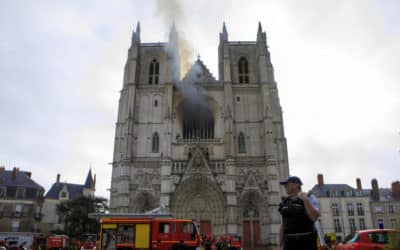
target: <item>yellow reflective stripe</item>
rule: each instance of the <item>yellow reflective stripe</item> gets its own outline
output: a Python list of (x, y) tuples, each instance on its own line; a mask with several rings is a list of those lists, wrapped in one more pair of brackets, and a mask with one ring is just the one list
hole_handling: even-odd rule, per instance
[(115, 224), (102, 224), (102, 228), (105, 229), (114, 229), (118, 226)]

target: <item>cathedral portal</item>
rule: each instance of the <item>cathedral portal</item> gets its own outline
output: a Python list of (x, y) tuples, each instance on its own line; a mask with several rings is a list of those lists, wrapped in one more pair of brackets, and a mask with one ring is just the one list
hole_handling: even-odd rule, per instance
[(173, 196), (171, 202), (171, 212), (179, 218), (194, 218), (199, 221), (202, 227), (203, 234), (212, 233), (217, 235), (226, 233), (225, 213), (224, 209), (225, 205), (223, 194), (220, 189), (210, 177), (199, 175), (198, 176), (194, 175), (185, 180), (178, 186), (177, 190)]

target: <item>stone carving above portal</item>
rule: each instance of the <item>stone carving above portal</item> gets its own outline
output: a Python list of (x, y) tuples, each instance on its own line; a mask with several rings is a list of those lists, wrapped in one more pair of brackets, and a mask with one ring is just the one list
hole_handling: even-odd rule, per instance
[[(200, 148), (200, 144), (190, 148), (189, 151), (189, 158), (185, 169), (181, 176), (180, 180), (178, 181), (180, 182), (190, 177), (195, 176), (206, 176), (214, 180), (215, 182), (214, 174), (211, 168), (210, 167), (208, 160), (208, 150), (201, 147)], [(174, 182), (176, 184), (175, 179)]]
[(153, 172), (142, 170), (144, 169), (139, 169), (134, 176), (134, 182), (138, 184), (138, 188), (141, 189), (147, 189), (151, 190), (153, 188), (153, 184), (158, 184), (159, 182), (159, 178), (156, 170), (151, 171)]
[(243, 189), (246, 190), (252, 189), (255, 190), (260, 190), (260, 186), (257, 179), (257, 176), (261, 175), (255, 171), (249, 171), (246, 176), (244, 185)]

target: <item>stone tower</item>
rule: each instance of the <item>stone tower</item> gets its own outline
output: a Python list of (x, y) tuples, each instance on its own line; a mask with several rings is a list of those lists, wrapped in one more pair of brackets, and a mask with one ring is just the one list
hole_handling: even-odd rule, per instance
[(124, 72), (124, 79), (119, 103), (112, 170), (110, 212), (143, 212), (162, 206), (177, 217), (186, 218), (195, 218), (200, 221), (201, 233), (223, 234), (236, 233), (243, 235), (244, 244), (250, 246), (261, 244), (275, 244), (280, 220), (277, 207), (283, 194), (278, 182), (289, 174), (286, 140), (284, 134), (282, 113), (265, 33), (259, 23), (256, 41), (229, 41), (225, 23), (221, 32), (218, 51), (219, 65), (219, 80), (215, 79), (199, 57), (183, 78), (179, 80), (180, 70), (178, 35), (173, 26), (167, 43), (140, 43), (140, 23), (133, 33)]

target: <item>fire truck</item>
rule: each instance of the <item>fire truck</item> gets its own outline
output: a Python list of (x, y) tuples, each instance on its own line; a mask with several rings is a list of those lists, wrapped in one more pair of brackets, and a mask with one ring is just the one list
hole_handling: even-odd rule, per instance
[(47, 240), (46, 249), (49, 250), (65, 250), (69, 249), (70, 245), (70, 241), (68, 236), (66, 235), (56, 235), (56, 234), (48, 237)]
[(128, 250), (141, 249), (164, 250), (194, 250), (200, 247), (200, 238), (195, 221), (187, 219), (177, 219), (168, 214), (103, 214), (98, 217), (100, 223), (99, 242), (99, 250)]

